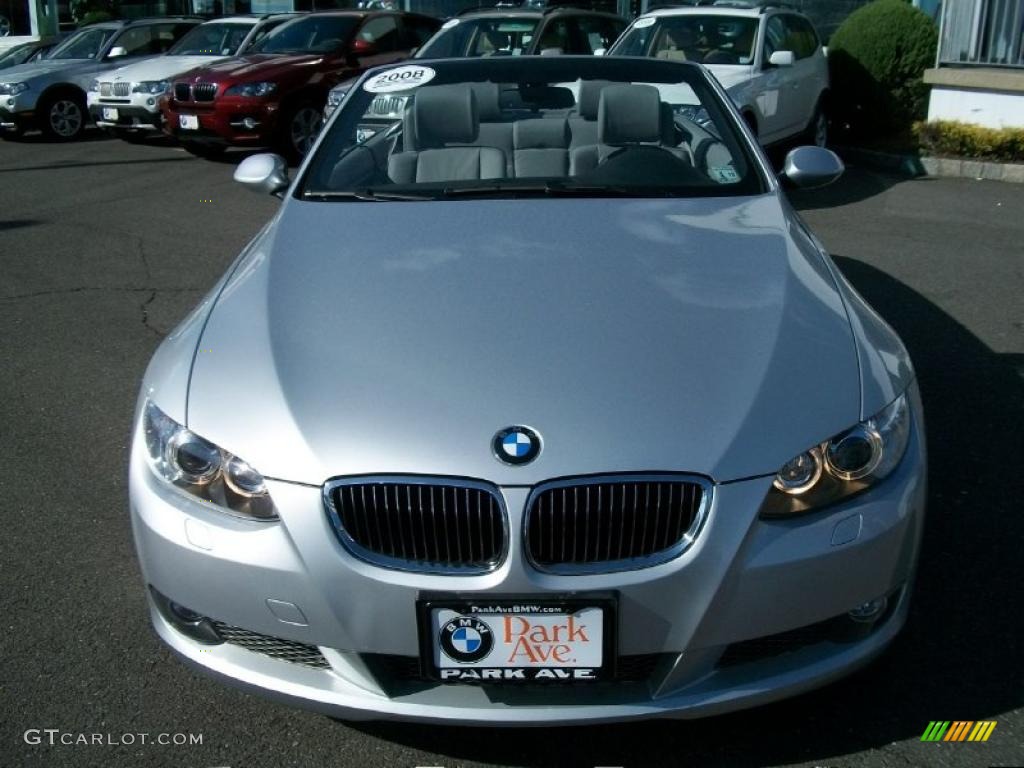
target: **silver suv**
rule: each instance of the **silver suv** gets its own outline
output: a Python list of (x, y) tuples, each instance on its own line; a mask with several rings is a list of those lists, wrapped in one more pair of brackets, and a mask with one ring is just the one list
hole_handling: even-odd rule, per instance
[(775, 143), (803, 135), (810, 142), (823, 147), (827, 140), (826, 100), (829, 87), (828, 66), (824, 47), (808, 18), (785, 7), (739, 0), (721, 0), (710, 6), (660, 9), (638, 17), (609, 50), (609, 55), (644, 56), (668, 60), (700, 63), (710, 71), (726, 90), (763, 145)]
[(6, 137), (16, 136), (36, 127), (50, 138), (65, 141), (78, 139), (87, 125), (86, 93), (96, 73), (124, 63), (162, 54), (203, 19), (186, 17), (165, 17), (100, 23), (81, 29), (58, 46), (45, 59), (5, 70), (0, 75), (0, 134)]

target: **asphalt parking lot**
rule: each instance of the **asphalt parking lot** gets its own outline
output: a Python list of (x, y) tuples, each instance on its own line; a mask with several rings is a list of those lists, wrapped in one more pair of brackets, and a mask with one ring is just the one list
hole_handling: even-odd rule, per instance
[[(129, 426), (140, 379), (151, 353), (275, 210), (277, 200), (255, 196), (230, 180), (237, 155), (209, 163), (166, 145), (134, 145), (92, 136), (82, 144), (54, 146), (36, 138), (0, 143), (0, 447), (0, 489), (4, 522), (0, 543), (1, 766), (449, 766), (1001, 766), (1024, 765), (1024, 569), (1024, 470), (1024, 186), (966, 180), (897, 180), (854, 169), (832, 188), (793, 199), (853, 283), (902, 336), (914, 358), (924, 398), (930, 454), (930, 501), (917, 589), (907, 630), (880, 660), (845, 681), (781, 704), (702, 721), (660, 722), (594, 728), (508, 731), (370, 724), (351, 726), (244, 695), (199, 677), (172, 658), (150, 630), (125, 507)], [(202, 743), (187, 746), (25, 743), (27, 729), (56, 729), (74, 734), (202, 734)], [(985, 744), (921, 743), (920, 736), (931, 720), (997, 720), (998, 726)]]

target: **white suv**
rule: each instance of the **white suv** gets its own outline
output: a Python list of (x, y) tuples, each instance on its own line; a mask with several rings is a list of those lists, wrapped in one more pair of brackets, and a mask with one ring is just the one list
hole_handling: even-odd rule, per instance
[(608, 51), (609, 55), (650, 57), (699, 63), (708, 68), (726, 90), (763, 145), (767, 145), (802, 135), (822, 147), (827, 139), (826, 100), (829, 84), (825, 51), (810, 21), (804, 16), (785, 7), (725, 1), (710, 6), (661, 9), (639, 16)]
[(221, 18), (198, 25), (176, 43), (165, 55), (102, 73), (93, 82), (88, 93), (88, 109), (96, 125), (127, 139), (161, 129), (162, 118), (159, 101), (169, 88), (171, 78), (195, 68), (209, 64), (219, 59), (239, 55), (284, 21), (294, 18), (295, 14), (282, 13), (259, 16), (237, 16)]

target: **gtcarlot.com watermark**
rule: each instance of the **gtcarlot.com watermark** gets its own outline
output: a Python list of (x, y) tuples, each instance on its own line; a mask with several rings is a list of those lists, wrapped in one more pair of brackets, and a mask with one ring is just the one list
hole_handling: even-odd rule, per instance
[(150, 732), (80, 732), (51, 728), (34, 728), (26, 730), (23, 734), (23, 739), (26, 744), (34, 746), (128, 746), (151, 745), (184, 747), (191, 746), (201, 746), (203, 742), (203, 733), (169, 732), (154, 733)]

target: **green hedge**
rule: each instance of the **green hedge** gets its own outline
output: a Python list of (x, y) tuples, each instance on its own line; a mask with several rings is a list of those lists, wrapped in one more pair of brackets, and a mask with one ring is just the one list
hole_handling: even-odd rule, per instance
[(828, 51), (832, 89), (830, 107), (836, 133), (841, 137), (856, 139), (871, 138), (908, 131), (915, 120), (923, 119), (926, 113), (928, 90), (922, 79), (924, 69), (934, 66), (938, 34), (936, 26), (926, 14), (902, 0), (875, 0), (852, 13), (831, 38)]
[(1005, 162), (1024, 162), (1024, 128), (1009, 128), (995, 129), (954, 121), (934, 121), (917, 123), (914, 127), (914, 131), (923, 153), (928, 155), (951, 156)]
[(102, 10), (94, 10), (86, 13), (79, 22), (79, 27), (84, 27), (93, 24), (114, 20), (116, 17), (110, 12)]

